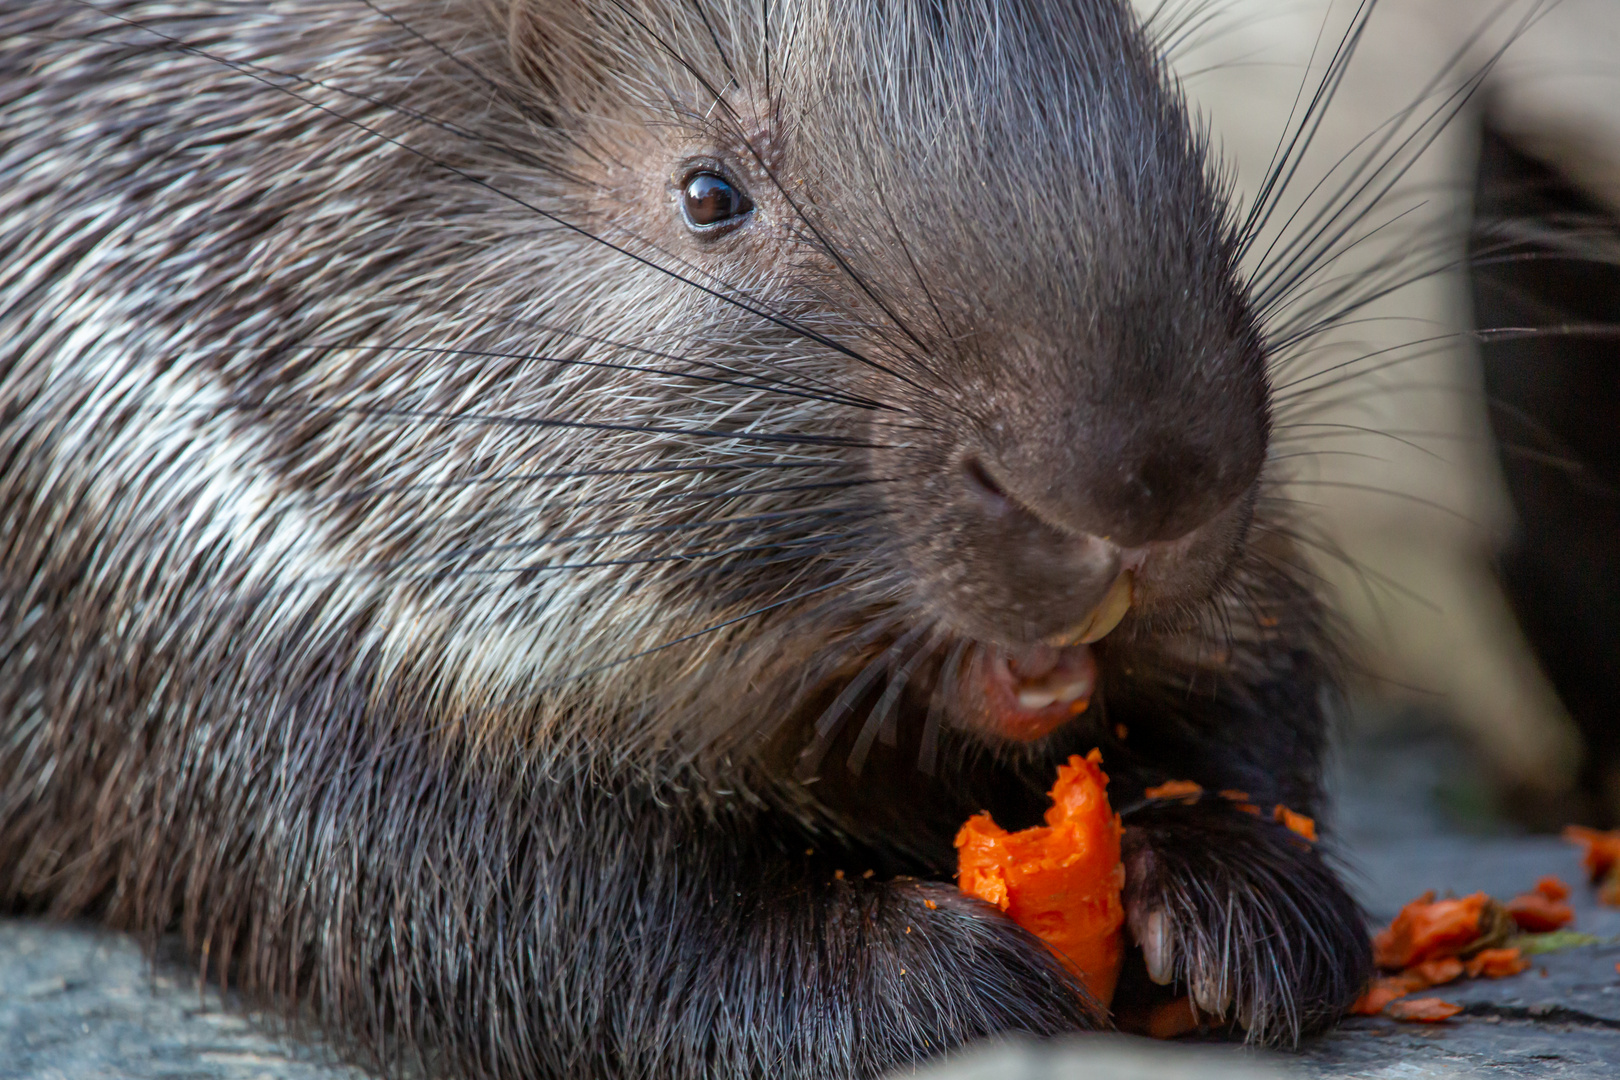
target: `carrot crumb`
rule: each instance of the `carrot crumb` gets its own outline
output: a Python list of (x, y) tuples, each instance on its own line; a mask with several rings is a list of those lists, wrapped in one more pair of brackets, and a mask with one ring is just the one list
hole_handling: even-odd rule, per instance
[(1490, 899), (1483, 891), (1464, 898), (1435, 901), (1432, 890), (1403, 907), (1391, 924), (1374, 936), (1375, 961), (1381, 968), (1398, 970), (1427, 959), (1454, 954), (1463, 950), (1480, 935), (1482, 916)]
[(1411, 998), (1392, 1002), (1387, 1010), (1389, 1015), (1398, 1021), (1432, 1023), (1442, 1022), (1463, 1011), (1461, 1006), (1435, 998)]
[(1146, 788), (1144, 792), (1145, 797), (1151, 799), (1164, 799), (1179, 798), (1185, 800), (1189, 804), (1202, 794), (1203, 788), (1197, 782), (1182, 780), (1172, 780), (1163, 784)]
[(1595, 883), (1607, 875), (1620, 859), (1620, 830), (1606, 832), (1581, 826), (1572, 825), (1565, 828), (1562, 834), (1566, 840), (1583, 848), (1583, 865), (1588, 872), (1591, 881)]
[(835, 880), (844, 880), (845, 876), (845, 872), (841, 869), (837, 869), (834, 873)]
[(1424, 985), (1413, 989), (1422, 989), (1447, 983), (1461, 977), (1465, 970), (1464, 963), (1456, 957), (1442, 957), (1421, 962), (1408, 969), (1410, 973), (1423, 981)]
[(931, 900), (925, 900), (925, 906), (930, 910), (937, 910), (937, 903), (930, 899)]
[(1374, 979), (1350, 1008), (1350, 1012), (1359, 1015), (1378, 1015), (1393, 1001), (1417, 990), (1427, 988), (1404, 975), (1396, 975)]
[(1556, 899), (1551, 899), (1539, 890), (1523, 894), (1508, 901), (1505, 905), (1507, 912), (1521, 930), (1533, 933), (1546, 932), (1561, 929), (1574, 921), (1574, 913), (1569, 904)]
[(1466, 964), (1467, 974), (1471, 977), (1503, 978), (1518, 974), (1528, 969), (1531, 965), (1523, 956), (1519, 947), (1484, 949), (1468, 960)]
[(1549, 900), (1556, 901), (1566, 900), (1570, 894), (1570, 887), (1557, 877), (1548, 875), (1538, 880), (1534, 891)]
[(1294, 812), (1281, 804), (1276, 804), (1273, 814), (1274, 819), (1295, 833), (1308, 841), (1315, 843), (1318, 839), (1314, 820), (1308, 816)]

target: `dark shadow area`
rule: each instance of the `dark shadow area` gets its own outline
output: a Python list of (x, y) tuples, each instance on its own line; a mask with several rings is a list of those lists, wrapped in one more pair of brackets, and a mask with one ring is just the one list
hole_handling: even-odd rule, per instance
[(1620, 822), (1620, 222), (1559, 173), (1523, 153), (1488, 127), (1483, 140), (1470, 249), (1476, 326), (1482, 331), (1484, 377), (1502, 466), (1519, 521), (1515, 538), (1499, 559), (1500, 575), (1511, 604), (1544, 669), (1582, 731), (1588, 754), (1583, 773), (1584, 817), (1602, 826)]

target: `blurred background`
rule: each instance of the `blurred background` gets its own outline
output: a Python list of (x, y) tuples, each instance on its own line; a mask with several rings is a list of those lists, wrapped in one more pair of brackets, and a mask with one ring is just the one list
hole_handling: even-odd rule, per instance
[[(1245, 259), (1278, 344), (1275, 461), (1311, 572), (1328, 582), (1351, 647), (1349, 745), (1421, 746), (1438, 764), (1433, 795), (1463, 827), (1548, 830), (1568, 822), (1620, 825), (1620, 0), (1381, 0), (1136, 0), (1226, 162), (1241, 199), (1268, 212)], [(1279, 179), (1279, 146), (1305, 147)]]

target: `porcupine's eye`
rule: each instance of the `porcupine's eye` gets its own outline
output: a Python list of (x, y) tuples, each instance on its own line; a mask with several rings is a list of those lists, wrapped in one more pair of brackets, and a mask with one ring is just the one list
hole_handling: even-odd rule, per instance
[(745, 194), (724, 177), (712, 171), (701, 171), (693, 174), (685, 182), (682, 192), (682, 211), (688, 225), (696, 232), (707, 233), (720, 230), (735, 224), (751, 210), (752, 206)]

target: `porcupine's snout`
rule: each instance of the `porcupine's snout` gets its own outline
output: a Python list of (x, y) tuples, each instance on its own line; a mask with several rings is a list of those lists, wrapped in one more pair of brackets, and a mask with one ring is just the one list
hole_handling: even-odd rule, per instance
[[(1244, 527), (1264, 456), (1264, 412), (1231, 432), (1171, 431), (1151, 423), (1110, 424), (1064, 402), (1022, 402), (1021, 435), (998, 448), (983, 440), (956, 454), (958, 499), (963, 568), (955, 589), (981, 641), (966, 682), (970, 718), (980, 718), (995, 735), (1024, 739), (1042, 737), (1085, 709), (1097, 680), (1091, 646), (1114, 630), (1137, 604), (1163, 606), (1195, 600), (1217, 579)], [(986, 424), (987, 429), (1006, 431), (1014, 425)], [(1152, 412), (1152, 405), (1138, 402), (1138, 414)]]
[(1179, 343), (1172, 328), (1154, 337), (1130, 333), (1110, 347), (1139, 349), (1139, 355), (1103, 364), (1057, 358), (1056, 350), (1015, 350), (979, 389), (952, 402), (971, 420), (948, 433), (932, 453), (936, 501), (921, 512), (936, 524), (909, 532), (916, 566), (939, 616), (977, 644), (958, 703), (965, 722), (1006, 738), (1039, 738), (1085, 710), (1098, 676), (1091, 646), (1139, 616), (1186, 609), (1210, 595), (1241, 545), (1265, 458), (1267, 439), (1267, 389), (1257, 347), (1245, 336)]

